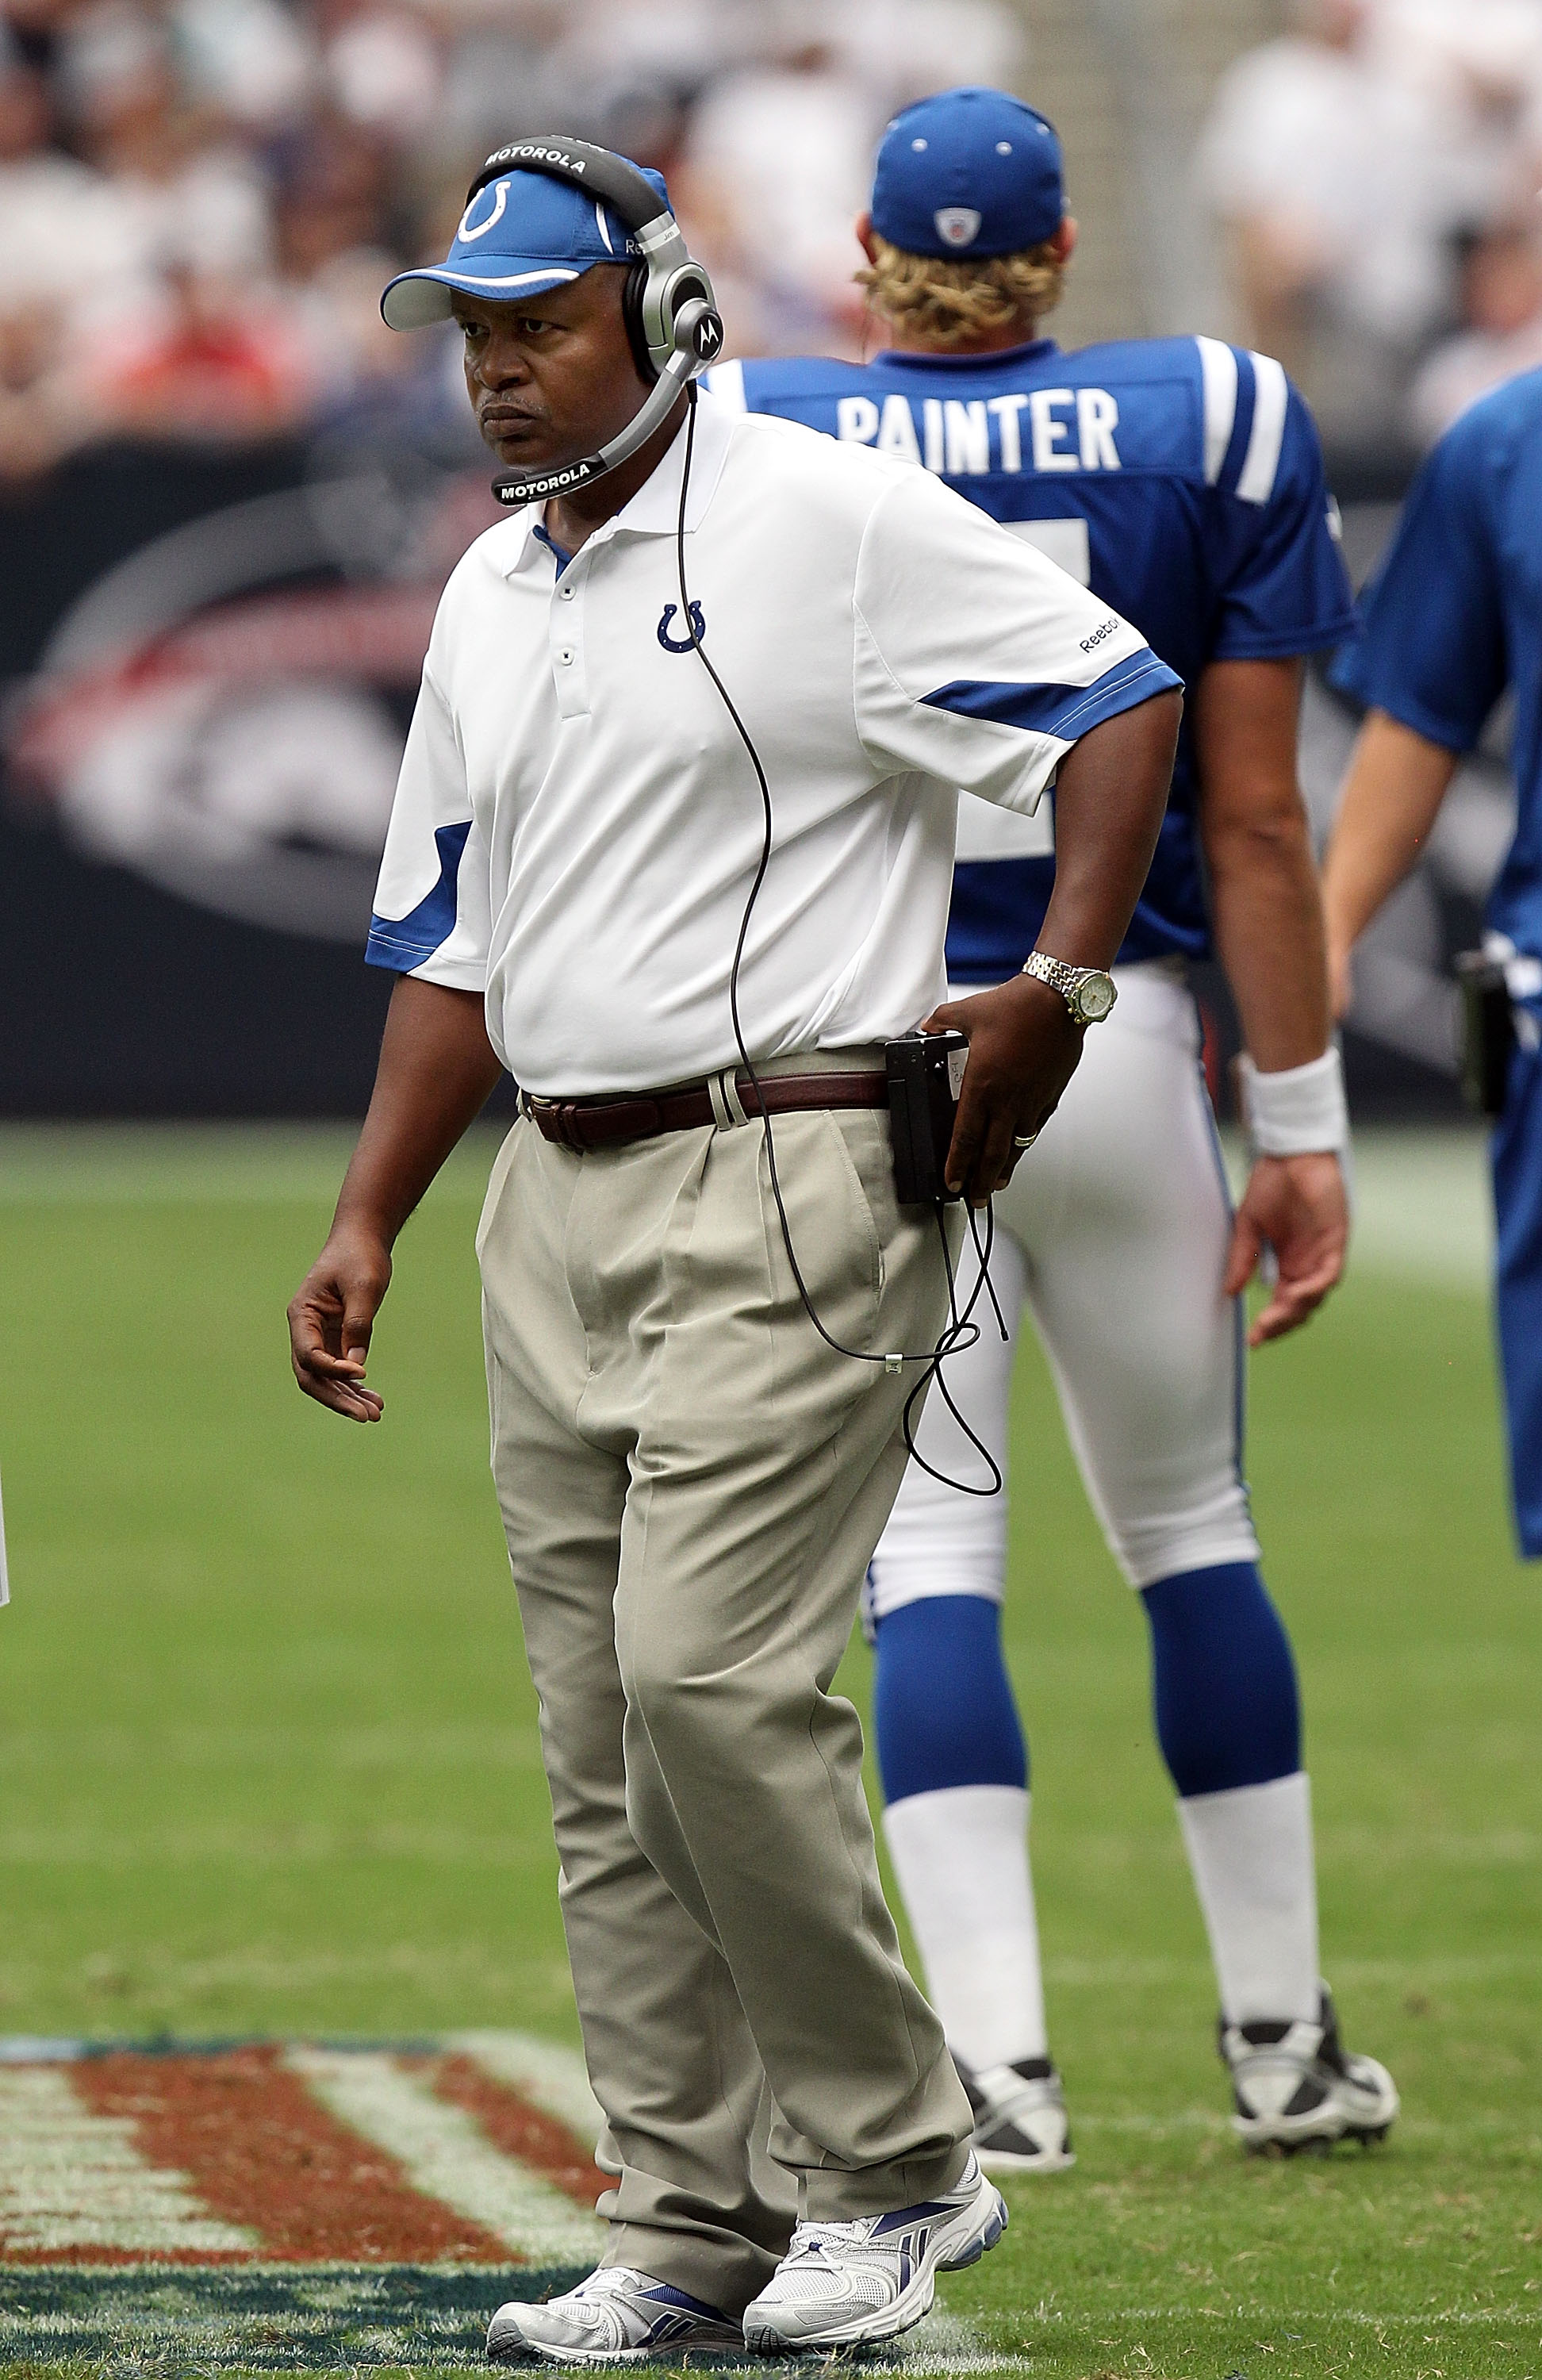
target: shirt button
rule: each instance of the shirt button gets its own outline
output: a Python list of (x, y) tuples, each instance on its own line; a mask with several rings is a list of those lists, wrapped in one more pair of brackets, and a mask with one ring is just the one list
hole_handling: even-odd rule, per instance
[(568, 586), (564, 586), (559, 589), (559, 599), (565, 601), (573, 600), (574, 589)]
[(564, 648), (559, 654), (559, 661), (565, 665), (570, 665), (573, 662), (575, 657), (572, 649)]

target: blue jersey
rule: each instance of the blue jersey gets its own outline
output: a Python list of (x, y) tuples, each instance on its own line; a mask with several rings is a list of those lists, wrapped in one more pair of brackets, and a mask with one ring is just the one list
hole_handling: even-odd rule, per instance
[[(1139, 629), (1152, 649), (1193, 690), (1209, 661), (1295, 656), (1340, 643), (1356, 625), (1314, 423), (1278, 364), (1207, 338), (1114, 343), (1066, 354), (1049, 339), (971, 358), (887, 352), (866, 367), (803, 358), (719, 365), (710, 377), (713, 391), (733, 401), (916, 460), (1009, 528), (1030, 538)], [(949, 973), (956, 981), (1000, 981), (1015, 972), (1035, 945), (1053, 881), (1052, 855), (975, 858), (962, 825), (948, 939)], [(1159, 849), (1119, 957), (1207, 956), (1210, 942), (1196, 822), (1197, 778), (1192, 723), (1185, 714)]]
[(1516, 696), (1512, 762), (1518, 793), (1518, 829), (1487, 905), (1489, 925), (1532, 958), (1542, 958), (1542, 370), (1514, 379), (1471, 407), (1442, 437), (1415, 480), (1390, 552), (1367, 591), (1365, 637), (1333, 665), (1332, 683), (1452, 753), (1470, 751), (1508, 685)]

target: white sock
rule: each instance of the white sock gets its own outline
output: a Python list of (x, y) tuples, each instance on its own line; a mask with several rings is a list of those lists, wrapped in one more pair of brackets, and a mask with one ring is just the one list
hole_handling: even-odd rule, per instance
[(1047, 2056), (1041, 1971), (1027, 1848), (1029, 1794), (1020, 1788), (973, 1784), (911, 1795), (885, 1809), (883, 1822), (889, 1849), (924, 1967), (927, 1988), (952, 2049), (973, 2070)]
[(1317, 1914), (1308, 1778), (1301, 1771), (1267, 1782), (1179, 1800), (1178, 1814), (1214, 1960), (1223, 2013), (1232, 2023), (1317, 2018), (1318, 2005)]

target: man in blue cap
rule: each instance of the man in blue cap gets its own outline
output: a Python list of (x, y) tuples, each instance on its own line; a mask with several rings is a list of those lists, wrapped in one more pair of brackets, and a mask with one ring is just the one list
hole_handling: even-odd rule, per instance
[[(1347, 1237), (1342, 1070), (1330, 1037), (1319, 894), (1294, 761), (1303, 655), (1339, 641), (1354, 619), (1312, 420), (1277, 362), (1202, 337), (1121, 343), (1067, 354), (1038, 334), (1075, 245), (1054, 128), (1009, 93), (977, 87), (926, 99), (889, 125), (858, 237), (869, 261), (862, 279), (892, 344), (865, 368), (807, 359), (722, 364), (710, 377), (718, 393), (935, 473), (1128, 615), (1191, 688), (1159, 849), (1113, 970), (1119, 999), (1043, 1138), (998, 1200), (993, 1279), (1014, 1324), (1026, 1304), (1050, 1357), (1089, 1497), (1150, 1624), (1157, 1728), (1214, 1955), (1238, 2133), (1258, 2151), (1380, 2136), (1399, 2105), (1384, 2068), (1343, 2053), (1318, 1967), (1313, 1844), (1291, 1645), (1262, 1581), (1241, 1459), (1243, 1293), (1267, 1244), (1279, 1269), (1253, 1343), (1302, 1324), (1339, 1279)], [(1006, 1545), (1004, 1502), (950, 1488), (968, 1451), (943, 1402), (932, 1399), (898, 1500), (869, 1572), (877, 1730), (889, 1842), (935, 2002), (975, 2105), (977, 2152), (992, 2167), (1048, 2174), (1072, 2162), (1062, 2088), (1050, 2055), (1026, 1843), (1027, 1756), (999, 1639)], [(961, 990), (1006, 980), (1033, 948), (1064, 859), (1059, 810), (1010, 820), (964, 797), (947, 944), (950, 980)], [(1216, 951), (1229, 970), (1243, 1026), (1255, 1166), (1234, 1217), (1218, 1158), (1185, 965)], [(1005, 1466), (1012, 1353), (989, 1331), (950, 1368), (950, 1390), (972, 1428)]]
[(871, 1552), (905, 1465), (904, 1409), (929, 1368), (948, 1305), (950, 1243), (938, 1215), (897, 1203), (882, 1045), (931, 1018), (941, 993), (957, 787), (1026, 811), (1058, 770), (1062, 873), (1026, 973), (954, 1011), (970, 1041), (949, 1170), (977, 1201), (1009, 1173), (1072, 1074), (1154, 846), (1180, 710), (1176, 678), (1118, 614), (918, 471), (701, 398), (685, 385), (710, 346), (711, 297), (653, 185), (606, 153), (557, 139), (512, 143), (483, 168), (445, 263), (398, 277), (383, 299), (389, 322), (459, 321), (470, 401), (522, 508), (476, 541), (450, 578), (434, 625), (386, 842), (368, 956), (397, 974), (370, 1107), (325, 1247), (289, 1310), (300, 1388), (344, 1417), (379, 1420), (365, 1359), (400, 1227), (505, 1067), (521, 1085), (521, 1111), (496, 1161), (479, 1238), (496, 1484), (539, 1701), (575, 1987), (604, 2136), (609, 2242), (600, 2271), (554, 2301), (500, 2308), (489, 2352), (596, 2365), (750, 2347), (833, 2349), (888, 2338), (926, 2313), (938, 2273), (971, 2262), (1001, 2238), (1006, 2209), (969, 2149), (970, 2115), (936, 2020), (905, 1973), (878, 1878), (855, 1710), (831, 1692)]

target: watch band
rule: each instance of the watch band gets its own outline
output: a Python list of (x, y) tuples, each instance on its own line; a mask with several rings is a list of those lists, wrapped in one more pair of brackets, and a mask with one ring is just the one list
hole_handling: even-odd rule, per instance
[[(1074, 965), (1039, 951), (1033, 952), (1020, 972), (1033, 977), (1062, 994), (1074, 1019), (1083, 1025), (1102, 1020), (1111, 1007), (1116, 994), (1107, 969)], [(1107, 999), (1092, 1015), (1084, 1009), (1080, 996), (1083, 985), (1093, 979), (1107, 987)]]

